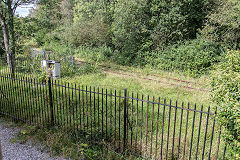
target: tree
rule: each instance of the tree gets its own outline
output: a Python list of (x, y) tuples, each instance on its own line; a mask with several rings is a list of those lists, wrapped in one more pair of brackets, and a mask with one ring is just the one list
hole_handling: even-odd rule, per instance
[(14, 28), (14, 15), (17, 7), (24, 4), (27, 4), (34, 1), (32, 0), (1, 0), (0, 3), (0, 14), (1, 26), (3, 34), (4, 44), (4, 48), (7, 58), (8, 67), (11, 71), (13, 77), (14, 74), (14, 62), (16, 47), (16, 42)]
[(240, 1), (238, 0), (218, 0), (217, 7), (217, 9), (207, 16), (207, 20), (205, 26), (201, 31), (201, 37), (204, 39), (210, 40), (214, 42), (218, 42), (222, 43), (228, 47), (231, 48), (236, 49), (240, 49)]

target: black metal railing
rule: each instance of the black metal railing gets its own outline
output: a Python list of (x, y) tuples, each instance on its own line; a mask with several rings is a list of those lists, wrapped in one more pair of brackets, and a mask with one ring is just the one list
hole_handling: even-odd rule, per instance
[(180, 103), (176, 101), (147, 96), (141, 94), (129, 92), (125, 89), (120, 91), (79, 85), (51, 79), (40, 80), (18, 74), (13, 77), (7, 72), (2, 71), (0, 75), (0, 113), (15, 120), (19, 120), (30, 124), (44, 126), (56, 126), (60, 128), (68, 128), (73, 129), (80, 133), (90, 141), (104, 140), (113, 145), (116, 150), (120, 152), (129, 152), (146, 158), (161, 159), (227, 159), (226, 148), (222, 139), (222, 127), (217, 123), (216, 118), (217, 109), (201, 105)]

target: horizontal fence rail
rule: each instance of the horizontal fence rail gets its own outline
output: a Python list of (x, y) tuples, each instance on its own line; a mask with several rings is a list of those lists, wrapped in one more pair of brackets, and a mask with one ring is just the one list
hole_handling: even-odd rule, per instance
[(145, 95), (129, 92), (125, 89), (124, 91), (111, 90), (100, 88), (74, 84), (48, 78), (43, 80), (26, 77), (20, 74), (11, 75), (7, 72), (0, 71), (0, 113), (15, 120), (19, 120), (29, 124), (43, 126), (56, 126), (60, 128), (72, 129), (82, 134), (87, 140), (96, 142), (103, 139), (110, 144), (119, 152), (128, 152), (145, 158), (160, 159), (231, 159), (226, 153), (227, 149), (222, 139), (222, 128), (216, 120), (217, 109), (209, 107), (187, 104)]

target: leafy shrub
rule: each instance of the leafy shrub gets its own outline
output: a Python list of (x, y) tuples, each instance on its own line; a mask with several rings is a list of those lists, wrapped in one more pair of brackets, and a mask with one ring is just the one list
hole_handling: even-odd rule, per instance
[(108, 42), (109, 40), (109, 36), (108, 32), (109, 26), (102, 21), (101, 19), (95, 18), (95, 19), (87, 21), (81, 21), (73, 24), (73, 26), (66, 30), (65, 36), (67, 42), (77, 47), (80, 46), (93, 46), (91, 47), (101, 46)]
[(213, 86), (212, 93), (213, 100), (217, 105), (220, 110), (218, 114), (218, 117), (221, 123), (225, 128), (224, 133), (224, 137), (225, 141), (231, 150), (231, 154), (232, 152), (238, 160), (240, 157), (239, 152), (240, 154), (240, 51), (234, 51), (232, 50), (227, 53), (223, 61), (218, 65), (213, 73), (212, 86)]
[(189, 41), (186, 41), (186, 42), (182, 44), (178, 44), (174, 45), (163, 51), (153, 52), (152, 55), (147, 61), (154, 66), (161, 69), (173, 71), (173, 70), (177, 70), (181, 71), (190, 72), (190, 75), (195, 76), (206, 73), (211, 68), (213, 64), (218, 62), (221, 60), (222, 48), (219, 46), (213, 43), (202, 40), (193, 40)]

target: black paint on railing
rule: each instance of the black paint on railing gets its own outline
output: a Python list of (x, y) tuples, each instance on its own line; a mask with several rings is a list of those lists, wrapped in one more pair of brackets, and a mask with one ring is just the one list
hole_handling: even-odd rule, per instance
[(205, 109), (203, 105), (199, 106), (196, 105), (192, 106), (187, 102), (187, 108), (182, 102), (181, 106), (177, 101), (173, 103), (172, 99), (168, 104), (167, 99), (162, 99), (138, 94), (130, 93), (125, 88), (124, 93), (121, 91), (96, 88), (81, 85), (67, 83), (57, 80), (48, 79), (44, 81), (32, 78), (22, 76), (17, 74), (13, 77), (9, 74), (1, 72), (0, 79), (0, 114), (8, 117), (15, 121), (22, 121), (29, 124), (44, 126), (55, 126), (61, 128), (70, 128), (75, 130), (85, 137), (90, 141), (97, 141), (103, 139), (114, 146), (118, 152), (130, 152), (140, 156), (148, 158), (163, 159), (223, 159), (228, 156), (227, 151), (222, 139), (222, 127), (216, 122), (216, 112), (211, 114), (211, 108)]

